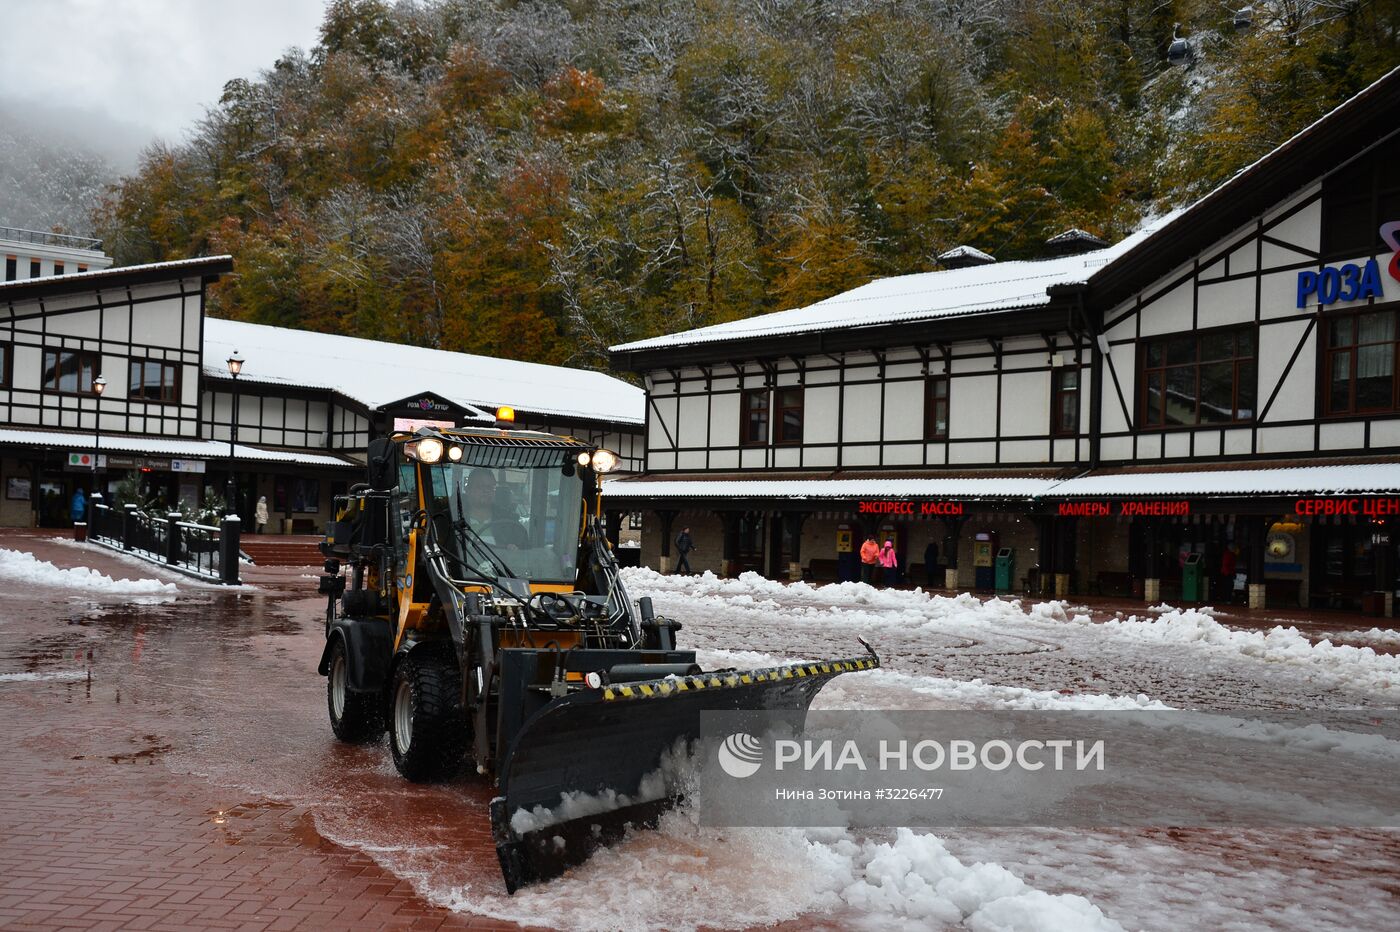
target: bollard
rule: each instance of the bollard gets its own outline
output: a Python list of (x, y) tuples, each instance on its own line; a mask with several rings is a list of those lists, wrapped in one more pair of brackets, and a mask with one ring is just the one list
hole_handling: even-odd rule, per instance
[(226, 515), (221, 521), (220, 552), (220, 574), (222, 584), (239, 585), (240, 545), (241, 521), (237, 515)]
[(167, 564), (174, 565), (180, 563), (181, 539), (181, 530), (178, 525), (182, 517), (181, 513), (173, 511), (167, 514), (167, 545), (165, 557)]
[(133, 541), (136, 535), (136, 526), (138, 521), (137, 508), (136, 504), (126, 504), (122, 518), (122, 535), (121, 544), (123, 550), (131, 550)]
[(96, 539), (102, 536), (96, 523), (98, 518), (98, 507), (104, 503), (104, 498), (100, 492), (95, 492), (87, 501), (87, 509), (86, 520), (89, 531)]

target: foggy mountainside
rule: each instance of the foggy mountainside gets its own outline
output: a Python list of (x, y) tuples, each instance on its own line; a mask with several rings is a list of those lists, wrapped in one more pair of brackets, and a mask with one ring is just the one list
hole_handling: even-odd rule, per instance
[(31, 114), (10, 104), (0, 103), (0, 226), (92, 236), (94, 206), (100, 203), (105, 189), (117, 179), (117, 172), (102, 154), (84, 150), (68, 133), (57, 133), (37, 123)]
[[(316, 47), (272, 62), (258, 81), (229, 81), (219, 103), (179, 146), (148, 148), (134, 173), (109, 190), (93, 227), (122, 264), (230, 252), (237, 267), (213, 294), (213, 313), (248, 320), (546, 362), (599, 366), (610, 343), (806, 304), (877, 277), (934, 269), (938, 253), (963, 242), (1005, 259), (1040, 256), (1045, 238), (1075, 226), (1115, 240), (1149, 217), (1198, 196), (1400, 63), (1400, 0), (1272, 0), (1254, 3), (1248, 28), (1235, 28), (1236, 6), (1201, 0), (585, 0), (560, 2), (333, 0)], [(1167, 63), (1176, 23), (1193, 50), (1189, 66)]]

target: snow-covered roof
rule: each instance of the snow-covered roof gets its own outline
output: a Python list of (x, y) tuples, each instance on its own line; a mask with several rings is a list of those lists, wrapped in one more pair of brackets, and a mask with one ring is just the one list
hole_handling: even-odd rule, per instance
[(1108, 245), (1101, 237), (1078, 228), (1071, 228), (1046, 240), (1046, 245), (1053, 246), (1074, 242), (1093, 242)]
[(638, 388), (604, 373), (227, 320), (206, 318), (204, 336), (204, 371), (207, 377), (229, 378), (224, 360), (236, 349), (245, 362), (239, 380), (332, 389), (371, 408), (429, 392), (487, 416), (498, 406), (509, 405), (523, 412), (641, 425), (644, 417), (645, 392)]
[(1368, 463), (1245, 469), (1133, 472), (1081, 477), (1056, 483), (1049, 494), (1057, 497), (1130, 496), (1149, 496), (1360, 494), (1400, 492), (1400, 463)]
[(968, 245), (958, 245), (938, 255), (937, 259), (944, 262), (957, 259), (972, 259), (987, 263), (992, 263), (996, 261), (995, 257), (983, 251)]
[(1050, 302), (1049, 287), (1088, 281), (1096, 271), (1143, 240), (1173, 216), (1168, 214), (1109, 248), (1046, 260), (1003, 262), (879, 279), (808, 306), (614, 346), (613, 351), (644, 350), (875, 325), (917, 321), (988, 312), (1043, 306)]
[[(77, 452), (90, 452), (96, 447), (100, 453), (134, 453), (206, 460), (225, 460), (229, 453), (229, 444), (221, 441), (102, 434), (99, 443), (93, 434), (81, 432), (4, 429), (0, 431), (0, 445), (16, 444), (31, 447), (54, 447)], [(235, 447), (235, 458), (241, 460), (288, 463), (303, 465), (343, 467), (361, 465), (351, 460), (333, 455), (267, 449), (240, 444)]]
[(622, 479), (604, 484), (601, 493), (610, 499), (701, 498), (836, 499), (896, 499), (939, 498), (980, 500), (1009, 499), (1120, 497), (1165, 497), (1364, 494), (1400, 494), (1400, 462), (1184, 471), (1141, 471), (1102, 474), (1065, 479), (1022, 477), (946, 477), (886, 479), (728, 479), (710, 480)]
[[(106, 280), (118, 281), (135, 276), (160, 275), (167, 272), (176, 273), (188, 271), (198, 271), (230, 265), (233, 257), (227, 255), (198, 257), (164, 262), (112, 267), (33, 278), (21, 279), (0, 283), (0, 300), (9, 291), (30, 291), (37, 287), (49, 287), (70, 289), (75, 285), (94, 281), (100, 286)], [(170, 278), (179, 278), (177, 274)]]

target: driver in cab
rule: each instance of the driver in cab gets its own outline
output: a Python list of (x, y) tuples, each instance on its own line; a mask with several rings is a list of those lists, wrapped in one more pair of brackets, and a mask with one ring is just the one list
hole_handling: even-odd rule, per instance
[[(466, 518), (471, 527), (487, 542), (508, 550), (518, 550), (528, 546), (528, 539), (524, 528), (514, 516), (510, 501), (499, 502), (497, 496), (498, 486), (496, 476), (489, 468), (477, 467), (469, 473), (466, 483)], [(508, 486), (501, 490), (508, 496)]]

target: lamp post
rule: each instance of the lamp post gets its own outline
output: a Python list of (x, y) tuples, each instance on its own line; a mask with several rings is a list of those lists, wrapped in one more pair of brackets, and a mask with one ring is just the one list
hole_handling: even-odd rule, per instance
[(100, 447), (100, 402), (107, 384), (105, 378), (100, 373), (91, 386), (96, 399), (94, 427), (94, 447), (91, 474), (92, 494), (99, 494), (98, 481), (98, 463)]
[(234, 471), (235, 465), (235, 448), (237, 437), (239, 406), (237, 382), (244, 361), (235, 349), (226, 362), (233, 381), (231, 430), (230, 435), (229, 470), (226, 488), (226, 514), (237, 514), (237, 490)]

